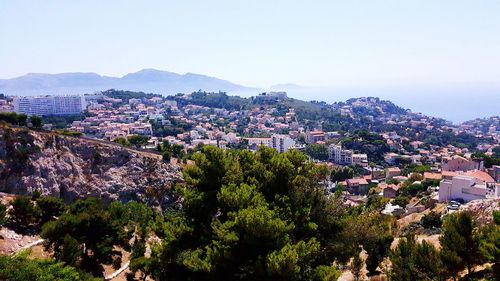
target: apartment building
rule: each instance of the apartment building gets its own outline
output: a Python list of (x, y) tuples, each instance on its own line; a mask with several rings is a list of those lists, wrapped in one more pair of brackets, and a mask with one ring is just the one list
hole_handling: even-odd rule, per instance
[(272, 147), (278, 151), (279, 153), (283, 153), (295, 146), (295, 141), (292, 139), (287, 135), (273, 134), (271, 138), (272, 140)]
[(328, 147), (329, 153), (329, 160), (337, 164), (344, 165), (351, 165), (353, 162), (353, 152), (350, 150), (343, 149), (341, 145), (337, 145), (333, 144)]
[(263, 146), (261, 145), (268, 147), (272, 147), (272, 138), (244, 138), (248, 141), (248, 145), (250, 149), (258, 149), (258, 147)]
[(352, 165), (358, 165), (363, 167), (367, 167), (368, 165), (368, 159), (367, 154), (352, 154)]
[(14, 112), (22, 114), (43, 116), (48, 115), (65, 115), (80, 114), (85, 108), (85, 103), (83, 98), (78, 95), (70, 95), (66, 96), (46, 96), (24, 97), (14, 97)]

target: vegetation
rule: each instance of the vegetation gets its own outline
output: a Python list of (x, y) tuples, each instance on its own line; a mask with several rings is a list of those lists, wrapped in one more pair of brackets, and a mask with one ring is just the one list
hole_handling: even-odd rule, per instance
[(420, 222), (423, 227), (426, 228), (440, 228), (442, 224), (441, 217), (438, 213), (432, 212), (423, 216)]
[(477, 234), (475, 231), (475, 225), (471, 214), (467, 212), (461, 212), (450, 215), (445, 219), (443, 227), (443, 234), (440, 239), (441, 245), (442, 247), (441, 254), (444, 267), (448, 275), (453, 277), (457, 275), (458, 272), (466, 268), (469, 274), (471, 273), (474, 265), (478, 264), (481, 258), (481, 255), (479, 251), (479, 242)]
[(95, 281), (100, 280), (87, 273), (81, 271), (74, 267), (66, 265), (62, 262), (55, 262), (50, 260), (32, 259), (27, 258), (27, 253), (14, 256), (0, 256), (0, 280), (19, 280), (42, 281), (54, 280), (69, 281)]
[(156, 278), (164, 280), (194, 279), (199, 280), (260, 279), (313, 279), (319, 276), (335, 278), (337, 270), (330, 265), (332, 260), (341, 253), (320, 250), (334, 247), (343, 241), (337, 239), (342, 231), (340, 219), (343, 212), (336, 207), (336, 200), (325, 197), (318, 180), (326, 176), (318, 174), (318, 170), (303, 155), (296, 151), (279, 154), (272, 149), (262, 148), (255, 154), (248, 151), (225, 151), (212, 147), (204, 147), (201, 152), (193, 155), (196, 165), (186, 167), (184, 174), (186, 186), (177, 188), (178, 195), (183, 197), (183, 205), (163, 225), (163, 244), (154, 254), (152, 263), (159, 263), (153, 274)]
[(132, 146), (138, 148), (140, 148), (148, 143), (149, 137), (138, 135), (131, 135), (126, 138), (122, 138), (122, 137), (114, 139), (113, 142), (115, 142), (124, 146)]
[(26, 126), (28, 117), (24, 114), (17, 114), (14, 112), (9, 112), (7, 113), (3, 112), (1, 113), (0, 114), (0, 120), (13, 125)]
[(148, 93), (141, 92), (127, 91), (111, 89), (105, 91), (103, 91), (102, 94), (108, 97), (115, 99), (120, 99), (124, 102), (121, 103), (127, 103), (131, 99), (149, 99), (155, 97), (161, 97), (161, 95)]
[(42, 128), (43, 124), (43, 119), (41, 117), (33, 115), (33, 116), (30, 117), (30, 121), (32, 125), (33, 128), (38, 129)]
[(52, 124), (53, 128), (58, 129), (64, 129), (71, 125), (74, 121), (80, 121), (84, 120), (85, 116), (84, 114), (78, 114), (76, 115), (53, 115), (43, 116), (42, 119), (44, 124)]
[(414, 236), (407, 236), (406, 238), (402, 238), (395, 249), (391, 251), (390, 258), (392, 265), (392, 269), (390, 273), (391, 280), (411, 281), (428, 280), (440, 280), (440, 278), (443, 274), (442, 269), (442, 265), (438, 250), (432, 245), (424, 241), (421, 243), (417, 243)]
[(7, 221), (7, 207), (3, 204), (0, 201), (0, 227), (6, 223)]
[(329, 156), (328, 148), (323, 144), (311, 144), (306, 146), (305, 150), (306, 154), (310, 156), (311, 158), (316, 159), (322, 161), (328, 160)]
[(10, 222), (20, 228), (28, 228), (32, 225), (37, 223), (40, 216), (40, 211), (38, 207), (33, 202), (30, 197), (24, 196), (17, 196), (11, 204), (12, 208), (9, 212), (9, 218)]
[(198, 91), (192, 93), (187, 100), (184, 95), (179, 95), (168, 97), (175, 100), (176, 100), (179, 105), (184, 105), (188, 103), (197, 105), (210, 107), (215, 108), (224, 108), (230, 110), (239, 110), (244, 109), (250, 106), (252, 102), (250, 99), (248, 99), (236, 96), (229, 96), (223, 92), (214, 93), (210, 93), (202, 91)]
[(71, 136), (75, 137), (82, 136), (82, 133), (77, 131), (65, 130), (56, 130), (57, 133), (67, 136)]
[(342, 167), (337, 167), (333, 168), (330, 175), (330, 179), (334, 182), (343, 181), (354, 177), (354, 171), (351, 167), (345, 166)]
[[(396, 218), (379, 213), (388, 200), (371, 191), (367, 204), (355, 207), (344, 204), (341, 192), (326, 194), (324, 187), (325, 181), (352, 175), (352, 168), (335, 168), (331, 175), (327, 167), (307, 160), (307, 156), (294, 149), (281, 154), (272, 149), (261, 147), (256, 153), (245, 150), (223, 150), (208, 145), (189, 152), (193, 163), (183, 168), (184, 183), (178, 185), (168, 196), (172, 203), (168, 209), (161, 211), (133, 201), (127, 203), (115, 202), (107, 204), (96, 198), (90, 198), (67, 205), (60, 199), (35, 195), (31, 197), (18, 196), (11, 204), (9, 223), (41, 230), (45, 248), (53, 253), (54, 261), (29, 259), (22, 255), (11, 257), (0, 257), (0, 280), (92, 280), (93, 276), (102, 277), (103, 265), (121, 266), (121, 252), (116, 251), (116, 246), (131, 251), (130, 270), (145, 279), (171, 280), (336, 280), (341, 275), (338, 266), (349, 264), (356, 280), (361, 280), (361, 268), (365, 265), (370, 276), (384, 271), (394, 280), (444, 280), (457, 277), (466, 268), (470, 278), (476, 266), (492, 262), (493, 271), (487, 278), (498, 278), (498, 272), (500, 225), (500, 212), (494, 212), (494, 223), (482, 228), (477, 227), (470, 212), (458, 212), (446, 216), (442, 225), (439, 214), (431, 213), (422, 218), (421, 223), (425, 228), (442, 227), (441, 250), (426, 242), (418, 243), (412, 235), (401, 238), (394, 250), (389, 249), (397, 231)], [(162, 143), (157, 149), (163, 152), (178, 153), (172, 144)], [(421, 178), (421, 174), (416, 173), (409, 178), (409, 185)], [(151, 236), (161, 238), (161, 243), (151, 243)], [(5, 216), (5, 207), (0, 206), (0, 219)], [(383, 266), (388, 257), (393, 267)], [(145, 255), (148, 245), (152, 250), (151, 255)], [(366, 255), (366, 260), (360, 256), (361, 249)], [(394, 200), (405, 201), (406, 196)]]

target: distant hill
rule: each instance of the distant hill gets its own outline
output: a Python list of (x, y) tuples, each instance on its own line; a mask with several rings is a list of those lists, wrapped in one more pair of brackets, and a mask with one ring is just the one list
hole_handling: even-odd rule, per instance
[(12, 79), (0, 79), (0, 92), (9, 95), (30, 95), (53, 94), (76, 94), (91, 93), (96, 91), (100, 91), (112, 88), (117, 89), (148, 92), (160, 94), (175, 94), (180, 92), (187, 93), (199, 90), (216, 92), (221, 91), (236, 94), (242, 94), (250, 92), (256, 93), (260, 90), (232, 83), (228, 81), (208, 76), (191, 73), (181, 74), (153, 69), (144, 69), (137, 72), (128, 74), (122, 77), (114, 77), (104, 76), (94, 73), (79, 73), (81, 72), (54, 74), (32, 73)]

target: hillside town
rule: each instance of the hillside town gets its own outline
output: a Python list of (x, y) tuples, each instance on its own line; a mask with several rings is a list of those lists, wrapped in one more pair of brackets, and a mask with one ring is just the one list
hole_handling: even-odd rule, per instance
[[(373, 124), (385, 124), (390, 128), (414, 128), (417, 133), (413, 135), (401, 130), (371, 132), (364, 138), (373, 138), (384, 150), (376, 152), (381, 155), (377, 159), (363, 146), (345, 147), (347, 141), (352, 143), (352, 137), (364, 142), (362, 135), (352, 135), (351, 131), (325, 131), (324, 120), (307, 120), (295, 111), (305, 109), (292, 105), (286, 106), (288, 99), (286, 92), (269, 92), (253, 97), (250, 106), (246, 104), (235, 106), (229, 103), (221, 103), (219, 107), (209, 104), (210, 96), (227, 97), (223, 94), (196, 93), (165, 97), (140, 93), (126, 93), (110, 90), (83, 96), (69, 96), (23, 97), (0, 100), (2, 111), (14, 111), (20, 114), (64, 116), (82, 114), (82, 118), (67, 124), (63, 129), (80, 133), (89, 138), (125, 143), (131, 136), (140, 136), (144, 138), (141, 148), (154, 150), (166, 143), (180, 147), (183, 155), (204, 145), (210, 145), (225, 149), (232, 148), (246, 148), (256, 151), (261, 146), (271, 147), (281, 153), (294, 149), (306, 152), (314, 162), (327, 164), (333, 170), (346, 166), (355, 171), (351, 176), (329, 183), (332, 191), (338, 186), (343, 186), (347, 199), (352, 205), (367, 200), (369, 191), (376, 190), (386, 199), (408, 197), (408, 192), (400, 192), (414, 187), (424, 190), (431, 201), (440, 202), (457, 201), (463, 203), (480, 199), (498, 198), (500, 194), (500, 166), (491, 164), (477, 156), (479, 151), (486, 157), (499, 156), (500, 126), (498, 117), (493, 117), (489, 120), (474, 120), (457, 126), (440, 119), (430, 117), (399, 108), (391, 103), (374, 98), (353, 99), (346, 102), (331, 105), (327, 108), (353, 120), (362, 118)], [(456, 135), (467, 134), (481, 141), (474, 147), (453, 144), (439, 145), (424, 142), (418, 138), (419, 134), (443, 131)], [(410, 212), (412, 202), (393, 212)], [(46, 123), (43, 128), (52, 129), (52, 124)], [(249, 102), (240, 97), (240, 102)]]
[[(86, 95), (19, 97), (0, 96), (1, 119), (5, 122), (63, 136), (67, 138), (77, 138), (103, 145), (109, 150), (128, 149), (131, 153), (158, 160), (164, 173), (179, 182), (179, 165), (192, 163), (196, 153), (205, 151), (203, 147), (215, 147), (223, 150), (246, 149), (260, 154), (263, 146), (281, 154), (300, 150), (317, 168), (326, 167), (328, 178), (320, 183), (328, 196), (340, 198), (345, 206), (375, 209), (382, 215), (394, 218), (399, 224), (398, 236), (415, 233), (435, 244), (438, 236), (435, 229), (427, 227), (425, 221), (436, 216), (441, 217), (462, 210), (472, 211), (483, 224), (491, 223), (491, 217), (487, 210), (497, 210), (500, 199), (500, 126), (498, 117), (474, 120), (459, 125), (401, 108), (389, 102), (374, 98), (359, 98), (332, 104), (321, 102), (306, 102), (289, 98), (285, 92), (271, 92), (248, 98), (232, 97), (222, 93), (197, 92), (166, 97), (138, 92), (109, 90)], [(83, 187), (70, 189), (74, 196), (84, 196), (81, 188), (120, 200), (136, 200), (151, 202), (151, 195), (141, 189), (143, 179), (134, 172), (122, 171), (147, 164), (134, 163), (118, 172), (119, 167), (108, 161), (102, 162), (111, 164), (105, 178), (114, 179), (110, 182), (98, 180), (100, 176), (96, 175), (94, 180), (77, 180), (73, 177), (71, 186), (78, 185)], [(50, 182), (40, 183), (35, 174), (23, 177), (38, 183), (20, 184), (19, 189), (55, 191)], [(54, 170), (52, 177), (61, 183), (68, 180), (58, 178), (62, 168), (45, 166), (39, 171)], [(75, 163), (71, 163), (65, 174), (75, 169)], [(67, 150), (85, 146), (74, 143)], [(164, 198), (154, 197), (155, 202), (167, 202)], [(120, 190), (117, 198), (109, 189)], [(136, 182), (133, 188), (123, 181)], [(77, 170), (89, 169), (83, 163)], [(67, 191), (58, 195), (64, 198), (68, 196)], [(152, 184), (151, 173), (148, 177), (148, 185)], [(128, 190), (134, 188), (136, 194), (129, 194)], [(74, 151), (71, 158), (81, 157)], [(162, 182), (156, 174), (155, 180), (160, 181), (159, 190)], [(36, 125), (35, 120), (38, 116), (42, 118)], [(99, 152), (99, 160), (105, 152)], [(14, 247), (10, 251), (19, 251)]]

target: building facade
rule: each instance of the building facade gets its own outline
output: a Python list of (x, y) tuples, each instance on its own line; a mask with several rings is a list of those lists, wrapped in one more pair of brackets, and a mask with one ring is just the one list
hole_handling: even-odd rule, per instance
[(287, 135), (273, 134), (271, 138), (272, 140), (272, 147), (278, 151), (279, 153), (283, 153), (295, 146), (295, 141), (292, 139)]
[(25, 97), (14, 97), (14, 111), (19, 114), (34, 115), (42, 116), (51, 115), (65, 115), (80, 114), (85, 108), (85, 103), (83, 97), (76, 95), (69, 96), (47, 96)]
[(329, 153), (329, 160), (334, 163), (342, 165), (351, 165), (353, 161), (352, 156), (353, 154), (351, 150), (347, 150), (343, 149), (341, 145), (337, 145), (333, 144), (328, 147)]
[(454, 200), (463, 200), (464, 202), (468, 202), (473, 200), (491, 198), (498, 198), (500, 190), (499, 186), (495, 184), (484, 183), (484, 182), (480, 180), (473, 177), (462, 175), (452, 177), (454, 178), (450, 179), (443, 179), (440, 184), (439, 189), (439, 202)]

